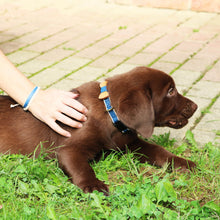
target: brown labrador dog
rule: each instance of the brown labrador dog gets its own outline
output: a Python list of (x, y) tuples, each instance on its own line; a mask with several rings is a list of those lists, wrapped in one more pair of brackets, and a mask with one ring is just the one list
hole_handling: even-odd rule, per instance
[[(73, 135), (68, 139), (56, 133), (45, 124), (34, 117), (28, 112), (23, 111), (21, 107), (10, 108), (10, 105), (15, 103), (9, 96), (0, 96), (0, 153), (26, 154), (30, 154), (34, 152), (37, 146), (41, 141), (44, 147), (53, 156), (58, 158), (59, 164), (65, 173), (71, 178), (72, 182), (78, 186), (85, 192), (90, 192), (97, 190), (107, 194), (108, 188), (106, 184), (96, 178), (95, 174), (88, 162), (94, 158), (99, 152), (106, 149), (123, 150), (127, 148), (139, 154), (141, 162), (147, 162), (160, 167), (167, 163), (173, 164), (174, 168), (181, 168), (182, 170), (191, 169), (196, 166), (193, 162), (179, 157), (165, 150), (163, 147), (148, 143), (138, 137), (138, 133), (145, 138), (150, 137), (155, 126), (168, 126), (174, 128), (180, 128), (186, 125), (189, 119), (197, 109), (197, 105), (177, 92), (174, 81), (170, 76), (158, 70), (145, 67), (137, 67), (129, 72), (111, 77), (107, 79), (107, 83), (101, 84), (102, 90), (100, 96), (100, 84), (97, 82), (88, 82), (73, 90), (81, 95), (77, 99), (88, 108), (88, 119), (80, 129), (76, 129), (61, 125)], [(36, 155), (40, 154), (40, 149), (36, 149)], [(108, 103), (103, 103), (108, 98)], [(117, 118), (115, 122), (115, 114)]]

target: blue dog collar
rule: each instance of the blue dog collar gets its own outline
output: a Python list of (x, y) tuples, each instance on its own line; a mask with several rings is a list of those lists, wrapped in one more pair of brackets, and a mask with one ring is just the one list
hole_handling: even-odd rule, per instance
[(109, 114), (110, 117), (112, 121), (114, 126), (121, 132), (124, 134), (128, 133), (130, 131), (118, 118), (116, 113), (114, 109), (111, 105), (111, 100), (110, 102), (109, 94), (107, 88), (107, 81), (105, 81), (101, 83), (100, 82), (101, 92), (99, 96), (99, 99), (102, 99), (104, 102), (106, 109), (106, 110)]

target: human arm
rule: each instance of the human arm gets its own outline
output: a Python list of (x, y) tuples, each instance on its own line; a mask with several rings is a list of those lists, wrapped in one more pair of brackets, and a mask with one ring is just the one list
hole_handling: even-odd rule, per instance
[[(56, 122), (57, 120), (65, 124), (75, 128), (79, 128), (83, 125), (78, 121), (85, 121), (87, 109), (75, 99), (78, 95), (73, 93), (52, 89), (50, 90), (41, 90), (36, 94), (29, 107), (29, 111), (37, 118), (45, 123), (58, 133), (64, 136), (69, 137), (70, 133), (61, 128)], [(16, 102), (23, 106), (28, 96), (34, 88), (36, 86), (18, 70), (6, 57), (0, 49), (0, 88), (13, 98)]]

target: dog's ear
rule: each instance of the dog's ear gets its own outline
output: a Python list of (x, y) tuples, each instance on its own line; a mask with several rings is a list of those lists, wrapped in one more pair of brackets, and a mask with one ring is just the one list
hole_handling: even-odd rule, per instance
[(70, 91), (71, 92), (72, 92), (78, 95), (80, 95), (80, 92), (75, 88)]
[(118, 109), (117, 112), (118, 115), (120, 120), (128, 127), (135, 130), (141, 135), (146, 138), (150, 137), (152, 135), (154, 127), (154, 111), (153, 106), (150, 95), (140, 91), (134, 90), (136, 91), (130, 91), (123, 95), (119, 97)]

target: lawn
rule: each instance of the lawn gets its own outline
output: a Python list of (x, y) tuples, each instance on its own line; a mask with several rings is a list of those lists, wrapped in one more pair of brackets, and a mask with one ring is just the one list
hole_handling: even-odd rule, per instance
[(174, 172), (169, 171), (166, 166), (162, 168), (157, 168), (147, 164), (140, 164), (133, 153), (123, 154), (119, 152), (113, 152), (105, 158), (104, 156), (98, 163), (91, 162), (98, 178), (106, 182), (110, 187), (110, 196), (106, 197), (101, 193), (95, 192), (91, 194), (84, 194), (79, 188), (72, 184), (58, 167), (56, 160), (45, 160), (45, 153), (37, 158), (31, 158), (21, 155), (0, 155), (0, 219), (10, 220), (31, 219), (57, 219), (61, 220), (70, 219), (81, 219), (85, 220), (98, 219), (113, 219), (117, 220), (138, 219), (165, 219), (169, 220), (184, 219), (211, 219), (220, 219), (220, 147), (218, 143), (208, 143), (199, 148), (192, 134), (189, 130), (186, 134), (186, 141), (177, 146), (175, 140), (169, 138), (169, 134), (165, 134), (160, 136), (154, 136), (150, 141), (163, 145), (170, 151), (180, 156), (186, 157), (197, 163), (197, 169), (193, 172), (186, 173)]

